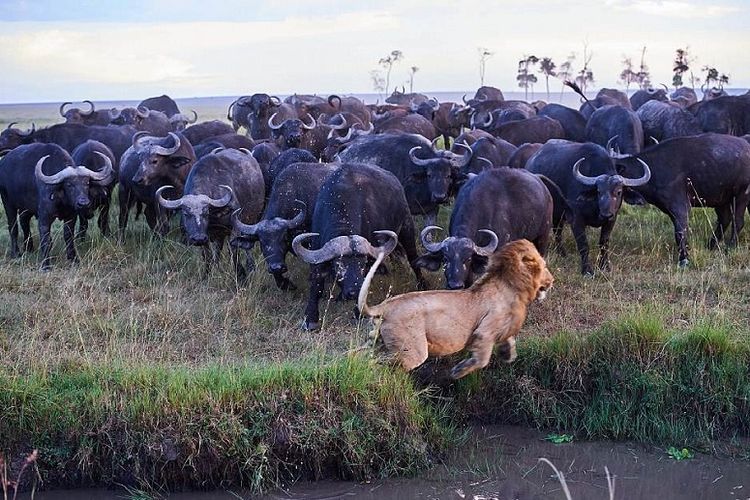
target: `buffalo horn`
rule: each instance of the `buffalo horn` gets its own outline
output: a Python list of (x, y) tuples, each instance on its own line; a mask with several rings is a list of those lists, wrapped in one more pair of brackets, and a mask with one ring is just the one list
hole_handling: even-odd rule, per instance
[(635, 179), (623, 178), (623, 186), (634, 187), (645, 185), (650, 180), (651, 174), (650, 168), (646, 162), (639, 158), (635, 157), (636, 160), (643, 166), (644, 172), (643, 176), (639, 178)]
[(271, 129), (276, 130), (280, 129), (283, 125), (283, 121), (281, 125), (274, 125), (274, 120), (278, 113), (279, 112), (277, 112), (272, 115), (271, 116), (268, 121), (268, 125)]
[(441, 227), (432, 225), (433, 226), (427, 226), (421, 231), (420, 235), (420, 239), (424, 248), (431, 253), (436, 253), (441, 251), (444, 242), (436, 243), (432, 242), (428, 237), (430, 232), (434, 230), (442, 231), (443, 229)]
[(182, 203), (182, 198), (175, 200), (168, 200), (163, 198), (162, 193), (164, 191), (167, 189), (174, 189), (174, 187), (170, 185), (166, 185), (157, 189), (155, 196), (159, 204), (164, 208), (173, 210), (179, 208)]
[(63, 103), (62, 103), (59, 109), (59, 111), (60, 115), (64, 117), (65, 115), (65, 114), (64, 110), (65, 106), (70, 105), (73, 103), (71, 102), (65, 102)]
[(84, 114), (85, 116), (89, 116), (93, 114), (95, 110), (95, 107), (92, 101), (88, 100), (85, 100), (81, 102), (83, 102), (89, 104), (90, 108), (90, 110), (86, 113), (81, 113)]
[(410, 159), (415, 165), (422, 166), (428, 166), (431, 162), (431, 160), (427, 160), (421, 159), (415, 156), (414, 151), (422, 148), (422, 146), (415, 146), (409, 150), (409, 155)]
[(303, 122), (302, 120), (302, 125), (304, 129), (310, 130), (314, 129), (316, 126), (316, 122), (314, 118), (309, 114), (311, 113), (307, 113), (306, 116), (310, 121), (312, 125), (305, 124), (304, 120)]
[(480, 247), (474, 243), (473, 248), (474, 252), (479, 255), (484, 257), (488, 257), (494, 252), (498, 245), (499, 240), (495, 232), (488, 229), (482, 229), (477, 232), (488, 234), (492, 240), (486, 246)]
[(573, 166), (573, 172), (574, 176), (577, 180), (583, 184), (588, 186), (592, 186), (596, 185), (597, 181), (603, 178), (607, 177), (607, 175), (603, 174), (596, 177), (590, 177), (580, 173), (579, 169), (581, 164), (585, 161), (585, 157), (579, 159)]
[(173, 154), (181, 147), (181, 142), (179, 136), (172, 132), (169, 132), (169, 136), (174, 140), (174, 144), (171, 148), (167, 148), (157, 145), (153, 145), (153, 149), (154, 153), (164, 156), (168, 156)]

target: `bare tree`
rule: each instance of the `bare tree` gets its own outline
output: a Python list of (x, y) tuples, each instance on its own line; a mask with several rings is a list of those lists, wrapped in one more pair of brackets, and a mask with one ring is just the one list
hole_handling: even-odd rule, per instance
[(381, 98), (383, 97), (383, 92), (386, 91), (386, 85), (385, 80), (380, 70), (375, 69), (370, 71), (370, 76), (373, 87), (374, 90), (380, 94)]
[(403, 52), (399, 50), (392, 50), (390, 54), (385, 57), (381, 58), (378, 63), (386, 70), (385, 83), (386, 93), (390, 87), (390, 78), (391, 72), (395, 63), (399, 62), (403, 57)]
[(479, 58), (479, 68), (480, 82), (480, 86), (484, 86), (486, 63), (487, 59), (495, 54), (488, 49), (483, 47), (478, 48)]
[(556, 65), (550, 57), (544, 57), (539, 61), (540, 69), (540, 73), (544, 74), (545, 78), (547, 97), (547, 101), (551, 100), (550, 99), (549, 78), (556, 76), (556, 71), (555, 73)]
[(576, 58), (575, 52), (571, 52), (564, 63), (561, 64), (557, 73), (557, 76), (563, 83), (560, 94), (560, 101), (562, 101), (564, 91), (566, 87), (564, 82), (570, 79), (573, 74), (572, 66), (573, 62)]
[(411, 66), (410, 68), (409, 79), (410, 93), (413, 93), (413, 88), (414, 76), (417, 71), (419, 71), (419, 67), (415, 66)]
[(589, 85), (593, 85), (595, 82), (593, 73), (589, 66), (590, 63), (593, 57), (593, 53), (588, 51), (588, 42), (584, 42), (583, 60), (584, 64), (575, 79), (575, 81), (584, 93)]

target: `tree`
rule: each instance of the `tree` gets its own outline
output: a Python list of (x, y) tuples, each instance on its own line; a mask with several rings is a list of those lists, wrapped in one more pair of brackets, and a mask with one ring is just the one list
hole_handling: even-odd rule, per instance
[(386, 84), (385, 80), (382, 75), (381, 71), (375, 69), (370, 71), (370, 76), (374, 90), (378, 92), (382, 98), (382, 94), (386, 89)]
[(488, 58), (495, 54), (488, 49), (483, 47), (478, 48), (479, 58), (479, 66), (480, 82), (480, 86), (484, 86), (485, 73), (486, 67), (486, 62)]
[[(564, 82), (570, 79), (571, 76), (573, 76), (572, 63), (576, 59), (576, 55), (573, 51), (572, 53), (570, 53), (565, 62), (561, 64), (557, 73), (557, 77)], [(560, 100), (562, 100), (563, 93), (566, 87), (564, 83), (563, 83), (560, 94)]]
[(543, 57), (539, 63), (540, 67), (540, 71), (545, 77), (547, 97), (548, 102), (550, 99), (549, 80), (550, 76), (556, 76), (556, 71), (555, 73), (556, 66), (552, 59), (548, 57)]
[(399, 62), (403, 57), (403, 52), (399, 50), (392, 50), (389, 55), (385, 57), (380, 59), (378, 63), (386, 70), (385, 83), (386, 93), (390, 87), (390, 78), (391, 72), (395, 63)]
[(533, 84), (538, 81), (537, 77), (532, 73), (529, 72), (530, 67), (536, 64), (539, 60), (539, 58), (533, 55), (529, 56), (524, 55), (523, 59), (518, 62), (518, 74), (516, 78), (518, 82), (518, 86), (525, 89), (525, 100), (528, 100), (528, 90), (531, 85), (532, 88), (532, 99), (533, 97)]
[(702, 72), (706, 73), (704, 84), (707, 90), (711, 87), (712, 82), (718, 85), (720, 77), (718, 70), (713, 67), (705, 66), (702, 68)]
[(619, 76), (619, 82), (626, 85), (626, 92), (628, 92), (629, 88), (632, 83), (636, 82), (636, 74), (633, 70), (632, 58), (623, 55), (623, 69)]
[(639, 70), (636, 74), (636, 82), (642, 90), (648, 89), (651, 85), (650, 76), (650, 72), (648, 67), (645, 63), (645, 55), (647, 47), (643, 46), (642, 53), (640, 63)]
[(417, 71), (420, 69), (416, 66), (411, 66), (410, 68), (409, 81), (410, 89), (410, 93), (413, 93), (413, 86), (414, 76)]
[(676, 90), (677, 89), (684, 85), (683, 76), (690, 68), (690, 64), (693, 63), (688, 51), (689, 47), (676, 49), (676, 54), (673, 63), (673, 74), (674, 72), (672, 83)]
[(718, 78), (719, 89), (723, 91), (724, 85), (729, 85), (730, 75), (723, 73)]
[(589, 67), (589, 65), (593, 57), (593, 53), (589, 52), (588, 47), (588, 43), (584, 41), (584, 50), (583, 55), (584, 65), (576, 77), (575, 81), (583, 92), (585, 93), (587, 87), (595, 83), (593, 72)]

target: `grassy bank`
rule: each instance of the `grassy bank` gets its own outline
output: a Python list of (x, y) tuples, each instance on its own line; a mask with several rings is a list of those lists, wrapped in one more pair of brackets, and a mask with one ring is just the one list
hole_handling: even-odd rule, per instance
[(646, 312), (608, 323), (589, 335), (561, 333), (553, 337), (524, 339), (518, 359), (511, 367), (497, 365), (459, 386), (456, 406), (469, 417), (488, 422), (518, 423), (574, 433), (583, 438), (648, 441), (661, 444), (670, 443), (693, 447), (708, 447), (713, 440), (750, 435), (750, 344), (746, 334), (740, 335), (725, 326), (706, 323), (684, 331), (668, 330), (659, 316)]
[(408, 475), (424, 469), (434, 455), (455, 439), (452, 426), (439, 406), (427, 404), (406, 375), (389, 371), (360, 356), (327, 363), (316, 361), (260, 367), (214, 367), (195, 370), (148, 367), (69, 367), (22, 377), (2, 375), (0, 383), (0, 446), (13, 458), (34, 447), (39, 450), (38, 468), (47, 485), (68, 486), (119, 484), (168, 489), (240, 486), (256, 491), (293, 479), (330, 477), (359, 480), (392, 475)]

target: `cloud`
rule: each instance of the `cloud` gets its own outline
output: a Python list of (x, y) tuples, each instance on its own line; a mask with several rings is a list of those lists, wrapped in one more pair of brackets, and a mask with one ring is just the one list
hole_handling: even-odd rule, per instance
[(741, 10), (737, 7), (722, 5), (702, 5), (685, 1), (674, 0), (607, 0), (606, 4), (621, 10), (633, 10), (649, 14), (668, 17), (691, 19), (718, 17), (722, 17)]

